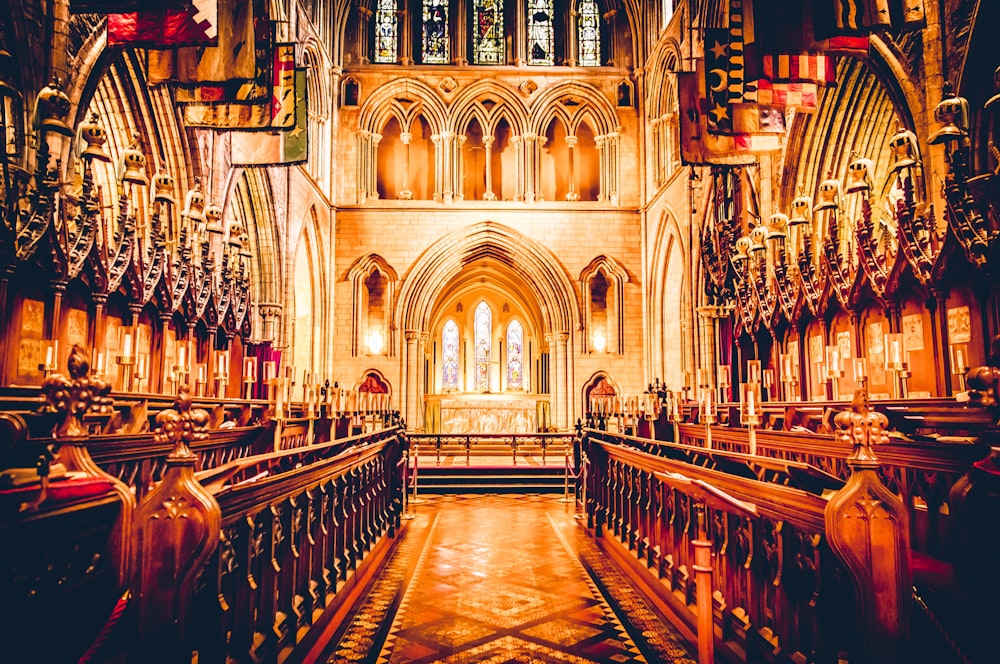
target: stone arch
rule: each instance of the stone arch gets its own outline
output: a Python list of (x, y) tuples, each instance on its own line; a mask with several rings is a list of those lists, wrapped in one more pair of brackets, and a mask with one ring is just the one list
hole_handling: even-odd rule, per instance
[(597, 135), (602, 136), (618, 131), (617, 115), (611, 103), (599, 89), (588, 83), (573, 81), (554, 86), (541, 93), (532, 105), (530, 119), (529, 132), (542, 136), (552, 119), (558, 117), (563, 121), (567, 128), (576, 127), (579, 123), (581, 116), (590, 115), (595, 123), (594, 130)]
[(385, 355), (393, 356), (396, 342), (395, 334), (396, 328), (391, 324), (391, 314), (395, 296), (395, 292), (399, 277), (395, 269), (381, 256), (373, 252), (358, 259), (347, 271), (346, 278), (352, 284), (352, 338), (351, 342), (352, 356), (358, 356), (362, 354), (365, 333), (368, 327), (368, 313), (366, 291), (366, 281), (373, 275), (377, 273), (384, 276), (386, 280), (384, 296), (386, 314), (379, 331), (384, 342)]
[(542, 310), (546, 333), (567, 333), (577, 328), (580, 320), (576, 295), (568, 274), (551, 251), (511, 228), (496, 222), (484, 221), (445, 236), (429, 247), (414, 264), (405, 276), (399, 295), (395, 319), (403, 330), (426, 331), (435, 297), (442, 287), (470, 262), (479, 257), (491, 257), (501, 262), (513, 273), (534, 286)]
[(395, 319), (397, 328), (401, 328), (405, 336), (403, 365), (404, 417), (411, 425), (420, 426), (421, 377), (426, 345), (429, 339), (437, 302), (458, 278), (480, 267), (495, 273), (513, 288), (524, 286), (523, 290), (531, 294), (550, 358), (549, 391), (553, 423), (564, 430), (569, 427), (569, 414), (577, 396), (569, 391), (572, 377), (573, 337), (580, 324), (579, 307), (571, 279), (564, 268), (550, 251), (532, 239), (502, 224), (485, 221), (446, 235), (430, 246), (409, 269), (400, 288)]
[[(462, 90), (450, 105), (449, 122), (449, 129), (461, 134), (473, 117), (478, 117), (484, 128), (492, 129), (501, 118), (505, 118), (516, 136), (526, 132), (529, 123), (527, 109), (519, 96), (507, 86), (497, 81), (476, 81)], [(491, 108), (484, 104), (484, 100), (494, 102)]]
[[(685, 257), (690, 255), (676, 218), (671, 209), (662, 211), (662, 218), (652, 245), (650, 282), (647, 304), (651, 329), (648, 338), (650, 346), (647, 350), (650, 370), (649, 379), (660, 377), (671, 389), (683, 386), (683, 370), (688, 367), (688, 350), (679, 343), (684, 337), (682, 325), (691, 325), (689, 318), (690, 304), (687, 300), (690, 289), (691, 277)], [(668, 357), (667, 348), (676, 348), (679, 354), (675, 357)], [(671, 330), (679, 335), (677, 339), (668, 339)], [(674, 306), (678, 308), (674, 311), (667, 311)], [(679, 268), (680, 275), (675, 274)]]
[(597, 371), (584, 383), (581, 389), (581, 402), (584, 414), (592, 412), (590, 400), (592, 396), (609, 397), (613, 398), (621, 395), (621, 389), (606, 371)]
[(403, 127), (408, 127), (417, 115), (423, 116), (435, 134), (446, 130), (448, 113), (445, 106), (434, 89), (420, 81), (407, 78), (397, 79), (378, 88), (365, 100), (361, 108), (358, 126), (359, 130), (377, 133), (394, 116)]
[(288, 337), (291, 342), (292, 364), (296, 366), (321, 366), (319, 354), (323, 344), (324, 332), (328, 319), (326, 306), (328, 287), (325, 277), (322, 236), (320, 232), (315, 207), (310, 207), (306, 214), (296, 241), (292, 245), (293, 263), (290, 267), (288, 278), (297, 284), (306, 279), (312, 285), (310, 289), (297, 288), (289, 289), (293, 295), (285, 304), (293, 310), (287, 312), (286, 320), (291, 329)]
[(606, 326), (607, 332), (606, 347), (608, 353), (621, 354), (624, 350), (624, 313), (623, 308), (625, 284), (630, 281), (629, 273), (621, 262), (602, 254), (596, 257), (580, 272), (579, 279), (582, 294), (583, 322), (584, 333), (581, 338), (582, 352), (589, 352), (592, 341), (588, 332), (593, 326), (591, 306), (591, 283), (599, 273), (607, 280), (608, 290), (612, 297), (609, 297)]

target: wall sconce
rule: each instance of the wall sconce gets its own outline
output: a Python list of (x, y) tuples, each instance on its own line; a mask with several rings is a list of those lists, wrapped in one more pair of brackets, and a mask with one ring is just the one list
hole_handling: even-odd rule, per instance
[(383, 350), (383, 337), (380, 331), (374, 330), (369, 333), (367, 343), (369, 354), (376, 355), (382, 354)]
[(606, 348), (606, 339), (604, 333), (600, 331), (594, 331), (592, 339), (592, 346), (595, 352), (599, 353), (603, 353)]

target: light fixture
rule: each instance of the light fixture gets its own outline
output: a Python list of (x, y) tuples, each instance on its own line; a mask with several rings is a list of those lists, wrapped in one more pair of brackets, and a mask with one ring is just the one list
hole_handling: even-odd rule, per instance
[(604, 333), (600, 331), (595, 331), (593, 335), (592, 344), (595, 351), (599, 353), (603, 353), (606, 348), (606, 339)]
[(942, 101), (938, 103), (934, 110), (934, 120), (942, 125), (939, 129), (932, 133), (929, 139), (929, 143), (935, 145), (958, 141), (968, 136), (969, 118), (969, 104), (965, 98), (954, 95), (951, 83), (945, 82), (942, 92), (943, 96)]
[(373, 355), (378, 355), (382, 353), (383, 349), (383, 337), (381, 332), (377, 330), (373, 330), (368, 335), (367, 342), (369, 353)]

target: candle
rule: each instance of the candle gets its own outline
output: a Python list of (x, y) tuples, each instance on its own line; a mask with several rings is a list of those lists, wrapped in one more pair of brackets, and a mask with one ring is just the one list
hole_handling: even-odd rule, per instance
[(964, 358), (963, 353), (961, 347), (956, 350), (956, 366), (958, 373), (965, 373), (965, 369)]
[(901, 354), (900, 341), (897, 339), (893, 339), (891, 347), (891, 355), (892, 361), (895, 366), (899, 366), (901, 363)]
[(198, 382), (202, 383), (206, 382), (206, 364), (198, 364)]
[(105, 370), (105, 360), (103, 352), (98, 352), (96, 361), (95, 372), (99, 373), (103, 373)]
[(863, 358), (855, 358), (854, 363), (854, 378), (856, 382), (863, 382), (866, 378), (866, 360)]
[(138, 379), (142, 379), (145, 375), (146, 365), (147, 359), (147, 355), (141, 353), (138, 357), (137, 367), (135, 377)]
[(132, 337), (130, 333), (126, 332), (124, 335), (123, 350), (123, 356), (130, 359), (132, 351)]
[(183, 367), (185, 366), (185, 349), (182, 345), (178, 350), (178, 366)]
[(754, 390), (751, 386), (747, 391), (747, 413), (749, 417), (756, 417), (756, 408), (755, 401)]
[(50, 370), (54, 368), (54, 357), (55, 349), (53, 345), (49, 345), (46, 350), (46, 357), (44, 366), (46, 370)]
[(256, 358), (251, 358), (244, 359), (244, 380), (250, 382), (256, 381)]

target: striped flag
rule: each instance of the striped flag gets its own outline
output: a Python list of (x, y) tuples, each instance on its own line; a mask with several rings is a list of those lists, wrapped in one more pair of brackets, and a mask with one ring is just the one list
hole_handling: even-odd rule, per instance
[(308, 154), (307, 73), (306, 68), (297, 68), (295, 72), (294, 85), (294, 94), (295, 123), (290, 129), (267, 132), (236, 131), (226, 132), (230, 139), (230, 154), (232, 166), (253, 166), (288, 165), (305, 162)]
[(822, 54), (781, 54), (777, 55), (765, 55), (762, 59), (762, 78), (772, 82), (811, 82), (819, 84), (828, 84), (836, 82), (836, 64), (835, 57)]
[[(221, 129), (254, 129), (269, 130), (291, 128), (295, 120), (295, 44), (275, 44), (273, 51), (265, 53), (274, 61), (264, 68), (267, 94), (248, 103), (243, 98), (223, 98), (222, 103), (188, 103), (183, 105), (184, 122), (188, 126)], [(179, 89), (177, 96), (182, 96)]]

